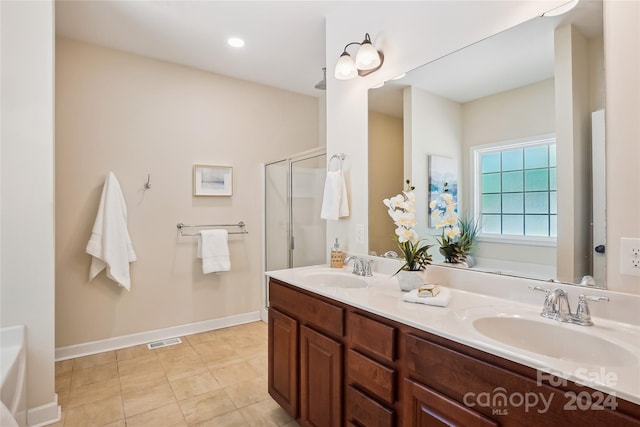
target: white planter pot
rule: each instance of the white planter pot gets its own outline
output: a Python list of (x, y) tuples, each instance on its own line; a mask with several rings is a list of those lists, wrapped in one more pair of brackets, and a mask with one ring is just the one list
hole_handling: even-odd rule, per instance
[(424, 271), (413, 271), (401, 270), (396, 275), (400, 289), (403, 291), (410, 291), (418, 288), (423, 285)]

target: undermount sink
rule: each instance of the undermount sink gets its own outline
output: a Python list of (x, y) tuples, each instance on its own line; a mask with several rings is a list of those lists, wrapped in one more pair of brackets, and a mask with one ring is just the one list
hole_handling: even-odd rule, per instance
[(364, 288), (368, 286), (367, 281), (350, 273), (340, 272), (314, 272), (303, 275), (305, 282), (311, 285), (314, 285), (343, 288)]
[(622, 367), (639, 365), (638, 356), (633, 352), (606, 338), (576, 330), (585, 327), (565, 324), (553, 320), (515, 315), (506, 315), (489, 315), (467, 318), (471, 323), (471, 327), (477, 332), (490, 339), (524, 351), (552, 358), (582, 364), (598, 366), (617, 366)]

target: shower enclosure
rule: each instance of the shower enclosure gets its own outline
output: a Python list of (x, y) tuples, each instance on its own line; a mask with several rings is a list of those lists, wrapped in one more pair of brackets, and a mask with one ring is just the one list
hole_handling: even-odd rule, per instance
[(327, 254), (326, 247), (326, 230), (325, 221), (320, 218), (326, 169), (326, 150), (322, 148), (303, 153), (284, 159), (265, 164), (265, 271), (326, 263)]

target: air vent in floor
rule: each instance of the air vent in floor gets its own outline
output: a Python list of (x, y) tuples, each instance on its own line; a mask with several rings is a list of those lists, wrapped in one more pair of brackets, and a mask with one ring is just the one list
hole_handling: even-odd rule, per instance
[(182, 341), (178, 338), (172, 338), (164, 340), (163, 340), (150, 343), (147, 344), (148, 349), (155, 349), (168, 346), (180, 344)]

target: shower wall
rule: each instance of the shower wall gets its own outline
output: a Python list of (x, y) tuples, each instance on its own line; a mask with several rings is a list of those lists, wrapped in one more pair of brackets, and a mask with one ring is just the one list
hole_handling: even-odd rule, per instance
[[(263, 260), (263, 218), (259, 203), (263, 179), (261, 165), (266, 161), (318, 146), (318, 99), (225, 77), (189, 68), (64, 39), (58, 39), (56, 45), (56, 151), (55, 155), (56, 309), (56, 348), (256, 312), (262, 308)], [(105, 176), (111, 170), (118, 176), (128, 208), (128, 227), (138, 258), (131, 266), (132, 284), (129, 293), (102, 274), (88, 282), (90, 259), (85, 250), (94, 221)], [(245, 220), (249, 234), (230, 237), (231, 272), (204, 275), (196, 253), (196, 237), (179, 237), (176, 223), (199, 224), (233, 223)], [(232, 197), (193, 197), (192, 192), (192, 168), (194, 163), (233, 166), (234, 185)], [(149, 172), (151, 179), (151, 189), (143, 188)]]

